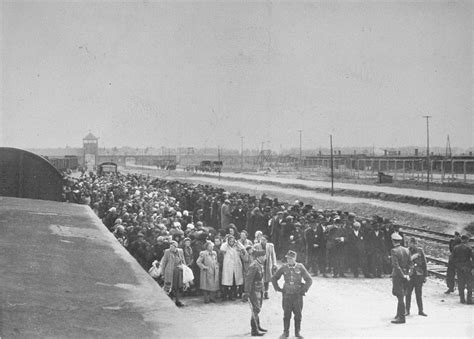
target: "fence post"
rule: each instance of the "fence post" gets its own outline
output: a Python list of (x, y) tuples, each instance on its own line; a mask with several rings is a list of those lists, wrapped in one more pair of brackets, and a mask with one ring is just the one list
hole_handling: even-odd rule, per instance
[(465, 184), (467, 181), (467, 175), (466, 170), (467, 172), (467, 164), (466, 166), (467, 161), (465, 160), (464, 159), (463, 165), (464, 181)]

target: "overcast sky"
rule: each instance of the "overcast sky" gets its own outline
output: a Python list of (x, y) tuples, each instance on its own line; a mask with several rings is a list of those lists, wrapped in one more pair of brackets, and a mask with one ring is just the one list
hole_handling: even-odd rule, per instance
[(100, 147), (124, 146), (143, 147), (149, 146), (214, 147), (219, 145), (238, 149), (243, 135), (245, 148), (256, 148), (266, 141), (266, 147), (275, 149), (299, 146), (298, 130), (303, 129), (303, 148), (327, 147), (330, 133), (336, 146), (362, 146), (389, 147), (426, 144), (426, 120), (421, 117), (430, 114), (430, 140), (432, 145), (445, 146), (448, 133), (453, 147), (467, 148), (474, 145), (473, 93), (473, 2), (350, 2), (346, 1), (284, 2), (197, 2), (48, 2), (1, 1), (1, 106), (0, 145), (16, 147), (46, 147), (81, 146), (83, 137), (90, 131), (100, 138)]

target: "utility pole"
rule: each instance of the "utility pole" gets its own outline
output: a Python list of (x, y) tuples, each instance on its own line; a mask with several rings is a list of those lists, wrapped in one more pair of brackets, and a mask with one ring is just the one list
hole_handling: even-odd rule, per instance
[(302, 179), (302, 130), (298, 130), (299, 132), (299, 139), (300, 143), (299, 148), (299, 162), (300, 176)]
[(241, 172), (243, 172), (243, 141), (244, 137), (242, 136), (240, 137), (241, 141)]
[[(219, 163), (221, 161), (220, 158), (221, 160), (220, 153), (220, 147), (218, 144), (218, 159)], [(220, 182), (221, 176), (221, 170), (219, 170), (218, 173), (218, 179)]]
[(331, 196), (335, 195), (334, 194), (334, 174), (333, 157), (333, 152), (332, 139), (332, 135), (330, 135), (330, 150), (331, 154), (330, 158), (331, 164)]
[(429, 140), (429, 118), (431, 118), (431, 116), (425, 115), (427, 116), (423, 116), (423, 118), (426, 118), (427, 137), (427, 188), (429, 191), (430, 179), (430, 159)]

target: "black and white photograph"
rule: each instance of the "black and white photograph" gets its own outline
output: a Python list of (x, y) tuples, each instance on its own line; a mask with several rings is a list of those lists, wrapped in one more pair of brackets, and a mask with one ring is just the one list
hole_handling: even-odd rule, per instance
[(473, 280), (474, 268), (474, 0), (165, 0), (1, 0), (0, 9), (0, 338), (312, 338), (474, 338)]

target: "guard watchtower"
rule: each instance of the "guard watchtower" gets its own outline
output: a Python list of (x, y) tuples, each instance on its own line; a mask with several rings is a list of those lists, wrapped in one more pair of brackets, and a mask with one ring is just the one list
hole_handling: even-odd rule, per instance
[(95, 168), (97, 164), (98, 150), (98, 138), (96, 137), (91, 133), (90, 133), (85, 137), (83, 139), (84, 161), (84, 164), (87, 171), (91, 171)]

